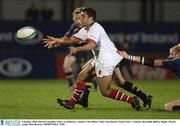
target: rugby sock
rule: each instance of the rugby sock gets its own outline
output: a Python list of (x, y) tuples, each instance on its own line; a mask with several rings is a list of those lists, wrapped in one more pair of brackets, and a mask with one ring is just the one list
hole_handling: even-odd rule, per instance
[(72, 72), (69, 72), (65, 73), (65, 75), (67, 79), (68, 83), (68, 87), (72, 87), (73, 85), (73, 76)]
[(89, 96), (92, 84), (90, 83), (85, 83), (85, 86), (84, 91), (82, 97), (82, 101), (87, 101), (88, 100), (88, 96)]
[(137, 86), (136, 86), (132, 83), (128, 81), (125, 81), (124, 85), (122, 86), (121, 87), (126, 90), (136, 95), (141, 99), (144, 101), (146, 100), (147, 96), (146, 94), (139, 89), (138, 88)]
[(78, 82), (77, 81), (76, 87), (73, 91), (73, 93), (72, 97), (68, 102), (69, 105), (73, 105), (72, 106), (76, 104), (77, 100), (80, 99), (80, 96), (83, 91), (84, 91), (85, 85), (84, 83)]
[(131, 104), (133, 104), (133, 97), (131, 97), (115, 89), (111, 89), (109, 95), (109, 97), (113, 99), (127, 102)]
[(94, 86), (95, 89), (98, 89), (98, 82), (96, 80), (92, 80), (92, 82)]
[(67, 79), (68, 83), (68, 87), (72, 87), (73, 85), (73, 79)]

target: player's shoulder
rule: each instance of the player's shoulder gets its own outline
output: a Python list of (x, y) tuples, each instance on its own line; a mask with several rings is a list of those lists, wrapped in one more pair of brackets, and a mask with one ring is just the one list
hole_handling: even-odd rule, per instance
[(173, 58), (169, 58), (165, 60), (165, 62), (169, 62), (176, 61), (180, 62), (180, 57), (177, 57)]
[(83, 27), (79, 29), (79, 31), (84, 32), (86, 32), (86, 28), (84, 27)]
[(177, 58), (173, 58), (173, 60), (178, 61), (180, 61), (180, 57), (175, 57)]
[(102, 27), (101, 24), (97, 23), (99, 22), (95, 22), (92, 24), (96, 27)]
[(104, 29), (98, 22), (94, 22), (92, 26), (92, 29), (98, 29), (98, 31), (104, 31)]

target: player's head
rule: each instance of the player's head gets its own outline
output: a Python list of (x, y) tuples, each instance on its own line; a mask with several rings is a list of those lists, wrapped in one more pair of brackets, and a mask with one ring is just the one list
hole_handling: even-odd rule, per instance
[(95, 22), (96, 18), (96, 11), (92, 8), (85, 8), (81, 11), (85, 13), (86, 13), (89, 18), (92, 17)]
[(96, 11), (94, 9), (90, 8), (87, 8), (83, 9), (81, 13), (82, 15), (81, 14), (82, 18), (80, 21), (81, 21), (81, 25), (86, 27), (87, 26), (91, 25), (96, 19)]
[(76, 8), (73, 12), (73, 21), (78, 24), (79, 28), (80, 27), (82, 26), (79, 26), (78, 22), (78, 18), (80, 18), (77, 16), (80, 16), (83, 9), (85, 9), (85, 7), (80, 7)]
[(180, 57), (180, 46), (175, 46), (174, 48), (170, 49), (169, 57), (172, 58), (176, 57)]

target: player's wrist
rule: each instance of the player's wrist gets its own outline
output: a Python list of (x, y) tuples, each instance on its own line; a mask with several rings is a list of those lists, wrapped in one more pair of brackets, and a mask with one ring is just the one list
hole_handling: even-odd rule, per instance
[(144, 57), (140, 57), (140, 62), (141, 64), (153, 67), (154, 65), (154, 59)]
[(131, 55), (128, 55), (128, 60), (133, 61), (135, 61), (135, 56)]

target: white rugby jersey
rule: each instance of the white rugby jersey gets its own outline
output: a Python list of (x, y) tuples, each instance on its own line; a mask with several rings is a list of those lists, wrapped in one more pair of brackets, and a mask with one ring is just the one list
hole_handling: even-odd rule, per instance
[(88, 39), (91, 40), (96, 43), (96, 48), (94, 49), (96, 58), (100, 58), (102, 59), (104, 57), (111, 57), (112, 55), (116, 55), (117, 57), (117, 52), (116, 52), (117, 50), (114, 44), (109, 38), (107, 34), (104, 29), (99, 23), (96, 22), (92, 25), (91, 25), (89, 29), (87, 29), (84, 27), (81, 29), (75, 34), (73, 36), (83, 41), (88, 41)]

